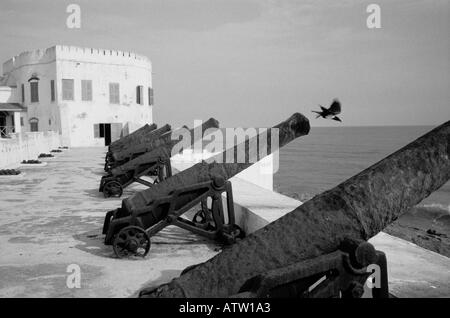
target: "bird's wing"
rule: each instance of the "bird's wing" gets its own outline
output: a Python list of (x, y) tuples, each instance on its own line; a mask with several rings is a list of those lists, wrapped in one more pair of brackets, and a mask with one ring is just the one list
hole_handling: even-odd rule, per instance
[(322, 111), (324, 112), (328, 112), (328, 109), (327, 109), (321, 105), (319, 105)]
[(338, 100), (334, 100), (328, 110), (333, 114), (335, 114), (335, 115), (340, 113), (341, 111), (341, 105), (339, 101)]
[(343, 121), (339, 118), (340, 117), (335, 116), (331, 119), (341, 122)]

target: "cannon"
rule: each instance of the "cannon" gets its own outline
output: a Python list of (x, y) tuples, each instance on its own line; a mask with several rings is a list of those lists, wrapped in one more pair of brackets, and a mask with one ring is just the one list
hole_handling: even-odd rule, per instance
[[(280, 124), (232, 148), (218, 154), (160, 182), (157, 186), (138, 192), (128, 198), (123, 200), (121, 208), (106, 213), (103, 229), (106, 245), (113, 245), (114, 251), (118, 257), (136, 256), (146, 256), (150, 248), (150, 237), (154, 235), (169, 225), (174, 225), (225, 244), (232, 244), (238, 239), (244, 237), (245, 233), (235, 224), (234, 206), (231, 183), (228, 179), (247, 168), (264, 157), (296, 138), (308, 134), (310, 129), (309, 122), (303, 115), (296, 113)], [(199, 204), (200, 208), (190, 220), (182, 217), (186, 212), (194, 210)], [(222, 194), (226, 194), (225, 208), (222, 198)], [(238, 156), (242, 149), (244, 154), (243, 159)], [(267, 141), (267, 149), (261, 150)], [(254, 151), (253, 145), (257, 145), (258, 150)], [(231, 152), (232, 158), (228, 157)]]
[[(404, 213), (449, 181), (450, 177), (450, 121), (437, 127), (411, 143), (335, 187), (316, 196), (280, 218), (248, 236), (209, 260), (192, 268), (170, 282), (150, 290), (143, 290), (141, 297), (228, 297), (241, 294), (249, 296), (270, 294), (272, 289), (285, 285), (295, 287), (297, 283), (314, 283), (317, 274), (323, 275), (339, 266), (330, 262), (333, 258), (342, 263), (342, 247), (346, 241), (366, 241), (378, 233)], [(361, 257), (372, 262), (383, 262), (382, 257)], [(341, 292), (359, 293), (350, 286)], [(346, 254), (356, 258), (358, 249)], [(333, 276), (330, 272), (325, 279), (327, 285)], [(340, 278), (348, 272), (338, 270)], [(283, 276), (283, 269), (292, 277)], [(283, 279), (269, 279), (277, 275)]]
[(119, 150), (123, 147), (134, 142), (139, 138), (156, 129), (157, 129), (157, 125), (155, 124), (146, 124), (143, 126), (131, 133), (111, 143), (108, 148), (108, 151), (111, 152), (115, 150)]
[[(143, 153), (130, 153), (130, 149), (137, 145), (140, 145), (144, 143), (151, 143), (155, 140), (159, 139), (163, 135), (167, 133), (171, 130), (171, 126), (167, 124), (157, 129), (151, 129), (152, 127), (147, 128), (142, 130), (133, 137), (128, 138), (119, 144), (117, 144), (108, 151), (105, 158), (105, 171), (107, 172), (116, 167), (129, 160), (136, 157)], [(122, 161), (115, 159), (119, 157), (121, 153), (126, 153), (130, 155), (126, 159)]]
[(150, 132), (156, 129), (158, 125), (154, 124), (150, 125), (146, 124), (144, 126), (129, 134), (113, 142), (108, 146), (108, 150), (105, 156), (105, 165), (104, 170), (107, 171), (109, 170), (109, 161), (111, 160), (111, 156), (112, 152), (117, 151), (119, 151), (128, 144), (135, 142), (136, 139), (140, 136)]
[[(184, 137), (181, 130), (170, 132), (171, 138), (166, 143), (128, 161), (117, 167), (111, 169), (108, 175), (102, 177), (100, 184), (99, 191), (104, 193), (105, 198), (113, 196), (119, 197), (123, 194), (123, 189), (135, 182), (142, 184), (149, 187), (160, 182), (165, 179), (172, 176), (172, 171), (170, 159), (172, 155), (172, 150), (175, 145), (180, 142), (180, 137)], [(185, 132), (190, 135), (190, 148), (201, 138), (206, 130), (212, 126), (218, 125), (215, 120), (210, 120), (197, 127)], [(153, 178), (153, 182), (143, 179), (144, 176), (149, 176)]]
[[(167, 144), (173, 142), (173, 133), (177, 133), (178, 130), (173, 131), (169, 131), (171, 126), (165, 125), (169, 127), (163, 134), (159, 132), (163, 127), (158, 129), (151, 133), (151, 136), (144, 138), (141, 143), (134, 144), (129, 146), (125, 149), (112, 153), (111, 158), (111, 168), (117, 167), (151, 150), (156, 148)], [(219, 123), (215, 118), (211, 118), (201, 124), (201, 130), (200, 134), (202, 134), (208, 129), (219, 128)], [(188, 128), (185, 126), (181, 127), (185, 130)]]
[[(387, 262), (386, 255), (381, 251), (375, 250), (372, 244), (364, 241), (354, 242), (349, 241), (346, 247), (330, 253), (267, 271), (252, 277), (244, 283), (237, 294), (230, 296), (234, 298), (361, 298), (365, 292), (364, 286), (367, 280), (371, 278), (371, 295), (367, 293), (367, 297), (380, 298), (389, 298)], [(145, 290), (139, 293), (142, 298), (149, 292)], [(372, 275), (378, 281), (372, 282)]]
[[(118, 167), (111, 169), (107, 175), (102, 177), (100, 183), (99, 192), (103, 192), (105, 198), (114, 197), (121, 197), (124, 189), (135, 182), (137, 182), (146, 186), (150, 187), (171, 176), (172, 176), (172, 172), (170, 160), (170, 148), (162, 146), (134, 159), (131, 160)], [(154, 179), (151, 181), (143, 179), (144, 176), (149, 176)]]

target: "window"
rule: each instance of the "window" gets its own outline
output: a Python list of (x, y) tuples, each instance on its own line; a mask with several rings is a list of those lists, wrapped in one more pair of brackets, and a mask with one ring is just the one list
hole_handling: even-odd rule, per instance
[(137, 86), (136, 89), (136, 102), (137, 104), (141, 104), (142, 106), (143, 102), (143, 86)]
[(23, 126), (24, 126), (24, 118), (22, 117), (20, 117), (20, 125)]
[(29, 120), (30, 126), (30, 131), (33, 132), (37, 132), (38, 130), (38, 119), (34, 117)]
[(30, 86), (31, 100), (32, 104), (34, 102), (39, 102), (38, 87), (38, 82), (36, 81), (34, 82), (30, 82)]
[(81, 81), (82, 95), (82, 101), (92, 101), (92, 81), (90, 80), (83, 80)]
[(110, 83), (109, 86), (109, 99), (111, 104), (118, 104), (120, 103), (119, 90), (119, 83)]
[(72, 79), (62, 79), (62, 94), (63, 92), (62, 99), (65, 100), (74, 100), (74, 80)]
[(55, 101), (55, 85), (54, 80), (51, 80), (50, 84), (51, 92), (51, 100), (52, 102)]
[(148, 90), (148, 103), (151, 107), (152, 106), (154, 102), (153, 97), (153, 88), (149, 87)]
[(21, 91), (22, 103), (25, 103), (25, 88), (24, 84), (21, 84)]
[(105, 124), (98, 124), (100, 125), (100, 129), (99, 134), (100, 138), (106, 137), (105, 136)]
[(48, 120), (49, 126), (51, 126), (51, 119)]
[(99, 134), (99, 124), (94, 124), (94, 138), (98, 138), (100, 137)]
[(104, 138), (105, 136), (105, 124), (94, 124), (94, 138)]

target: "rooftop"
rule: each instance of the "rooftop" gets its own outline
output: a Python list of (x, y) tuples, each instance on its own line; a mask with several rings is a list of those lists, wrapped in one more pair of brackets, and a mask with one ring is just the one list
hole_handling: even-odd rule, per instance
[(26, 108), (24, 107), (19, 103), (1, 103), (0, 101), (0, 111), (13, 111), (26, 112)]
[[(41, 166), (21, 167), (22, 174), (15, 176), (1, 176), (3, 202), (0, 206), (0, 285), (0, 297), (135, 297), (140, 289), (165, 283), (178, 276), (187, 266), (205, 261), (220, 252), (220, 245), (176, 227), (169, 227), (154, 237), (149, 255), (143, 260), (116, 259), (111, 246), (104, 246), (101, 232), (105, 213), (120, 206), (122, 199), (116, 198), (105, 199), (98, 191), (99, 181), (103, 173), (104, 155), (106, 148), (73, 148), (58, 154), (53, 158), (39, 159), (47, 163)], [(450, 259), (439, 254), (426, 250), (406, 241), (382, 232), (370, 240), (373, 245), (387, 254), (390, 290), (397, 297), (445, 297), (450, 295)], [(241, 207), (236, 210), (247, 232), (253, 232), (292, 210), (302, 202), (257, 186), (236, 176), (232, 179), (234, 202)], [(67, 269), (70, 264), (77, 264), (81, 270), (81, 288), (68, 289), (66, 282), (68, 275)], [(138, 184), (124, 189), (124, 197), (145, 188)]]
[(43, 63), (50, 63), (56, 60), (72, 60), (92, 62), (97, 60), (100, 58), (107, 58), (110, 63), (122, 63), (127, 62), (144, 66), (150, 66), (151, 62), (148, 57), (129, 51), (125, 51), (109, 49), (93, 48), (65, 45), (55, 45), (47, 48), (42, 48), (26, 51), (16, 55), (3, 63), (2, 73), (7, 74), (15, 68), (24, 65)]

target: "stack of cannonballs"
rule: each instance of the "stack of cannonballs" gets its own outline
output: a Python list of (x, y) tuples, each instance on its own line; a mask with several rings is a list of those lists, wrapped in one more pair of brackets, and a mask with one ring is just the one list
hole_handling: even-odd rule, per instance
[(42, 153), (37, 157), (40, 158), (54, 157), (52, 154), (48, 154)]
[(19, 170), (11, 169), (0, 169), (0, 175), (17, 175), (21, 173)]
[(24, 160), (20, 163), (25, 164), (39, 164), (42, 162), (38, 160)]

